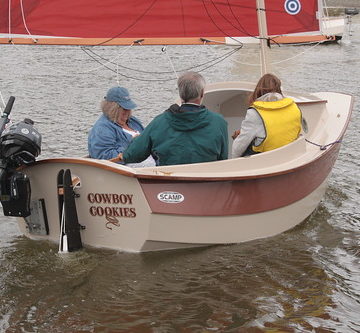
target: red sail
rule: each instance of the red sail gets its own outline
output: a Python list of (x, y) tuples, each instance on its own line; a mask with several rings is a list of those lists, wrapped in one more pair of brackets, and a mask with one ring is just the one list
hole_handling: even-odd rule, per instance
[(318, 7), (318, 0), (271, 0), (266, 2), (266, 7), (268, 34), (271, 35), (276, 35), (306, 32), (320, 32), (319, 21), (317, 17), (317, 13), (320, 9)]
[[(14, 35), (19, 34), (64, 37), (91, 38), (159, 38), (197, 37), (217, 36), (228, 37), (254, 36), (258, 35), (256, 0), (25, 0), (0, 0), (0, 33)], [(316, 12), (318, 8), (318, 0), (271, 0), (266, 2), (266, 9), (268, 24), (268, 33), (274, 35), (298, 32), (319, 31), (319, 22), (316, 18)], [(294, 14), (297, 10), (296, 3), (300, 6), (299, 12)], [(9, 11), (9, 1), (12, 5)], [(285, 10), (290, 8), (290, 13)]]

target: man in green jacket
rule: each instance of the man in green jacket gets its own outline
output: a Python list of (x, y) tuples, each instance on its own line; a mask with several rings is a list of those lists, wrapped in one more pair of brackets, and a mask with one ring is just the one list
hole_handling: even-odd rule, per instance
[(201, 105), (204, 93), (205, 81), (201, 75), (195, 72), (186, 72), (179, 77), (178, 82), (179, 94), (182, 102), (181, 106), (174, 104), (170, 108), (154, 118), (141, 134), (140, 136), (136, 137), (119, 158), (125, 163), (135, 163), (143, 161), (151, 154), (154, 158), (157, 165), (170, 165), (205, 162), (228, 159), (228, 141), (227, 124), (222, 115), (208, 110), (205, 106)]

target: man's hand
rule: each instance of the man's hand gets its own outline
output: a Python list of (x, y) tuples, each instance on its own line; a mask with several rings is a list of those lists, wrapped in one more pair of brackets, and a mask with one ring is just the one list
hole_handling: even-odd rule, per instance
[(240, 134), (240, 130), (235, 130), (233, 134), (232, 135), (233, 140), (235, 140), (238, 136)]
[(123, 154), (121, 153), (119, 153), (118, 156), (111, 159), (108, 161), (114, 162), (118, 162), (123, 160)]

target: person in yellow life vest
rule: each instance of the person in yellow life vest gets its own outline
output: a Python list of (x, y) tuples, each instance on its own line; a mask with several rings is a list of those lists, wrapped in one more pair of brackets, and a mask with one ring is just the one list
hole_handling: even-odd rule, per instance
[(250, 155), (257, 153), (269, 151), (285, 145), (297, 139), (301, 131), (302, 125), (302, 115), (300, 110), (294, 101), (290, 98), (283, 96), (281, 89), (281, 82), (274, 74), (265, 74), (258, 82), (255, 89), (249, 98), (249, 107), (247, 111), (246, 116), (241, 125), (241, 129), (234, 132), (233, 137), (234, 140), (232, 148), (232, 158)]

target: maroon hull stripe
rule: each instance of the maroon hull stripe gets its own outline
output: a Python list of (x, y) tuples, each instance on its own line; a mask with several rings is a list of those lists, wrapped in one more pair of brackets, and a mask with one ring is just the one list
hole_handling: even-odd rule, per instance
[[(340, 145), (330, 147), (321, 157), (306, 165), (277, 175), (264, 177), (260, 176), (247, 179), (214, 181), (185, 181), (150, 179), (138, 179), (153, 213), (201, 216), (217, 216), (251, 214), (262, 212), (286, 206), (303, 198), (315, 190), (324, 181), (331, 171), (337, 157)], [(177, 203), (166, 203), (158, 200), (158, 194), (164, 192), (175, 192), (183, 195), (184, 200)]]

